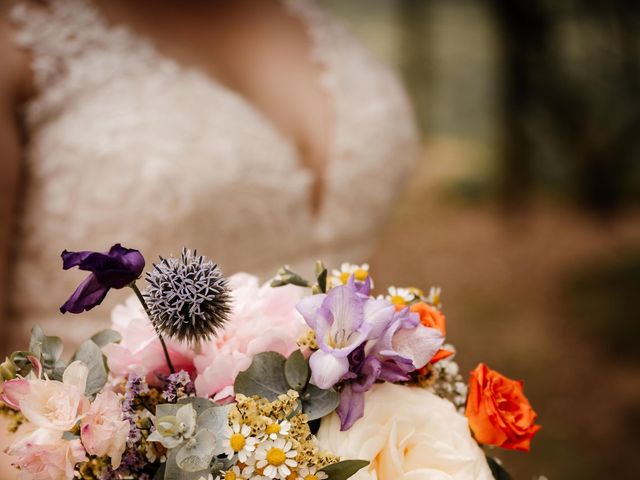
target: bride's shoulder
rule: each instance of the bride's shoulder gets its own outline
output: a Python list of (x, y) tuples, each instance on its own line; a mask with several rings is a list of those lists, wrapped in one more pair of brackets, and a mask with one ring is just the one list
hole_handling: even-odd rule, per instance
[(12, 20), (12, 12), (16, 5), (21, 2), (14, 0), (0, 1), (0, 56), (3, 66), (0, 70), (0, 95), (4, 101), (9, 98), (29, 97), (33, 91), (33, 80), (30, 66), (31, 60), (29, 52), (17, 46), (15, 39), (17, 33), (15, 25)]

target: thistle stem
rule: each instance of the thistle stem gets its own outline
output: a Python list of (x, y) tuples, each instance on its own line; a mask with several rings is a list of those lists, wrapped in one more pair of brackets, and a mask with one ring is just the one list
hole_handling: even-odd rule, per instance
[[(159, 340), (162, 346), (165, 357), (170, 373), (174, 375), (175, 370), (172, 364), (166, 344), (159, 330), (154, 325), (154, 329)], [(150, 320), (151, 320), (151, 314), (142, 294), (134, 281), (129, 286), (134, 292)]]

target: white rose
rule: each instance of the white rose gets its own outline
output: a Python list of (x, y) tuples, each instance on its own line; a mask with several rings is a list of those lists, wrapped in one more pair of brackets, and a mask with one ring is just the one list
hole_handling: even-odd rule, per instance
[(372, 462), (351, 478), (355, 480), (494, 480), (482, 451), (471, 436), (467, 419), (456, 411), (451, 403), (423, 389), (385, 383), (376, 385), (366, 395), (364, 416), (345, 432), (340, 432), (340, 421), (335, 413), (323, 419), (318, 434), (318, 439), (322, 447), (346, 459), (362, 459)]

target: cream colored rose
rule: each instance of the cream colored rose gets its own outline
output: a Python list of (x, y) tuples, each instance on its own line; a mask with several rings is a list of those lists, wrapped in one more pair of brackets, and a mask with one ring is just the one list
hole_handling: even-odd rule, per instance
[(340, 421), (335, 413), (323, 420), (317, 436), (322, 447), (344, 458), (370, 460), (370, 465), (353, 476), (352, 480), (493, 480), (483, 453), (471, 436), (466, 418), (457, 412), (451, 403), (423, 389), (386, 383), (375, 385), (366, 395), (364, 416), (345, 432), (340, 432)]

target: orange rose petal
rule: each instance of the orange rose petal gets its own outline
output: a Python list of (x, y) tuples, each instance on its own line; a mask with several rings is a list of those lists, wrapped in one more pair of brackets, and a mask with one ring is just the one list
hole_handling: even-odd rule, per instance
[(455, 352), (444, 349), (440, 349), (434, 356), (430, 361), (431, 364), (434, 364), (440, 361), (453, 355), (454, 355)]

